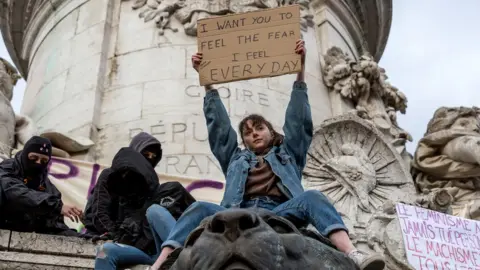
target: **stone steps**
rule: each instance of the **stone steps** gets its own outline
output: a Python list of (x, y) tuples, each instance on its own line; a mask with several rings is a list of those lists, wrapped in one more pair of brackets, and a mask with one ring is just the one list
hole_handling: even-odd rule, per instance
[[(58, 236), (33, 233), (26, 233), (4, 230), (0, 230), (0, 270), (7, 270), (29, 269), (34, 270), (59, 270), (61, 269), (72, 270), (94, 269), (95, 248), (94, 244), (87, 240), (74, 237)], [(147, 266), (136, 266), (123, 270), (145, 270)]]
[(90, 258), (82, 258), (56, 255), (40, 254), (20, 252), (4, 251), (0, 251), (0, 269), (5, 270), (30, 269), (33, 270), (58, 270), (62, 269), (75, 270), (89, 270), (94, 268), (94, 259)]

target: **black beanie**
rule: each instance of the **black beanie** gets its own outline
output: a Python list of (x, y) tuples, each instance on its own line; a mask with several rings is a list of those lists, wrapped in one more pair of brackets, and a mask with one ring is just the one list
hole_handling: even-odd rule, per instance
[(52, 150), (52, 146), (50, 140), (46, 138), (43, 138), (38, 136), (34, 136), (28, 140), (25, 145), (22, 152), (22, 155), (25, 155), (28, 159), (28, 154), (32, 152), (45, 155), (51, 158)]

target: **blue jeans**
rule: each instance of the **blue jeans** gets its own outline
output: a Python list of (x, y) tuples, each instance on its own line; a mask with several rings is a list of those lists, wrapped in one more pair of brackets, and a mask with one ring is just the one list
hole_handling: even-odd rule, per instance
[(162, 239), (166, 239), (173, 228), (176, 222), (168, 210), (159, 205), (156, 204), (149, 207), (146, 212), (146, 216), (150, 226), (154, 238), (157, 251), (155, 255), (153, 256), (148, 255), (136, 247), (115, 243), (106, 243), (97, 248), (97, 253), (95, 261), (95, 269), (104, 270), (117, 269), (118, 266), (128, 266), (140, 264), (152, 265), (156, 260), (160, 253), (161, 249)]
[[(255, 207), (267, 209), (272, 211), (278, 215), (290, 220), (301, 221), (306, 225), (311, 223), (323, 236), (328, 237), (332, 232), (340, 230), (348, 231), (339, 214), (334, 207), (329, 201), (320, 191), (310, 190), (303, 193), (299, 196), (282, 203), (277, 202), (267, 197), (259, 197), (242, 203), (241, 208), (250, 208)], [(168, 236), (167, 240), (162, 244), (162, 248), (166, 246), (177, 248), (183, 246), (189, 233), (199, 226), (203, 219), (216, 213), (225, 210), (225, 208), (215, 204), (204, 202), (196, 202), (188, 208), (178, 220), (175, 226)]]

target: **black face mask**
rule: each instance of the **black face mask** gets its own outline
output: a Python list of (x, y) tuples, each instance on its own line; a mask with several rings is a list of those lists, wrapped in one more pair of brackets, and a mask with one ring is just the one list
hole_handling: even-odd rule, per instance
[(136, 173), (130, 171), (128, 172), (121, 172), (114, 176), (110, 179), (108, 184), (110, 189), (116, 194), (123, 197), (137, 197), (144, 194), (146, 191), (146, 184), (142, 176)]
[(36, 177), (41, 175), (47, 170), (48, 166), (48, 162), (44, 163), (38, 163), (38, 160), (32, 160), (28, 157), (30, 153), (35, 153), (47, 156), (50, 161), (52, 147), (50, 141), (47, 139), (36, 136), (34, 136), (26, 143), (23, 150), (21, 154), (21, 159), (24, 175), (30, 177)]
[(27, 158), (23, 163), (24, 168), (24, 174), (27, 176), (37, 176), (43, 174), (46, 169), (47, 169), (48, 165), (48, 163), (46, 164), (39, 164), (34, 161), (31, 160)]
[(148, 162), (148, 164), (149, 162), (151, 166), (154, 167), (156, 166), (158, 161), (157, 160), (159, 159), (155, 158), (149, 158), (148, 156), (144, 155), (143, 155)]
[[(151, 165), (153, 167), (154, 167), (158, 164), (162, 157), (162, 149), (158, 149), (158, 146), (152, 145), (153, 146), (146, 147), (141, 153), (145, 158)], [(147, 152), (155, 153), (155, 157), (151, 158), (150, 159), (146, 153)]]

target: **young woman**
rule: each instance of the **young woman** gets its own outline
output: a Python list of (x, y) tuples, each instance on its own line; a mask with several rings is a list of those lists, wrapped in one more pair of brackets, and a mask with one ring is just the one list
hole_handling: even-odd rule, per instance
[[(311, 143), (313, 134), (313, 126), (304, 73), (306, 52), (303, 39), (296, 42), (295, 52), (301, 55), (302, 63), (302, 71), (298, 73), (297, 79), (294, 83), (290, 101), (286, 110), (285, 124), (283, 128), (285, 137), (273, 130), (272, 124), (259, 115), (249, 115), (239, 123), (239, 131), (245, 149), (240, 149), (237, 142), (237, 135), (231, 125), (229, 117), (217, 91), (209, 85), (205, 87), (204, 109), (207, 125), (211, 150), (219, 162), (226, 179), (225, 193), (221, 206), (205, 202), (197, 202), (191, 205), (179, 219), (167, 239), (162, 245), (162, 252), (152, 269), (156, 270), (174, 249), (182, 246), (190, 232), (198, 226), (203, 219), (227, 208), (236, 207), (244, 208), (259, 207), (271, 210), (278, 215), (291, 219), (300, 220), (314, 225), (321, 234), (327, 237), (341, 251), (346, 253), (362, 269), (383, 269), (385, 264), (383, 258), (377, 254), (367, 254), (356, 250), (349, 238), (347, 229), (335, 208), (322, 193), (315, 191), (304, 191), (301, 183), (302, 171), (305, 165), (307, 152)], [(202, 54), (198, 53), (192, 57), (193, 68), (197, 70), (202, 60)]]

